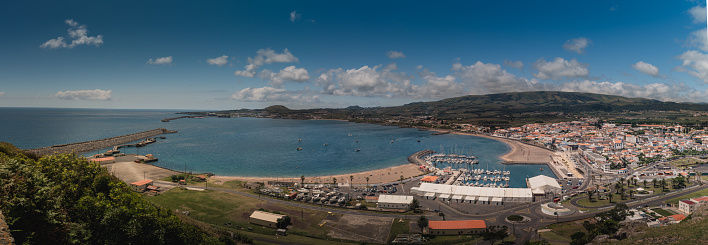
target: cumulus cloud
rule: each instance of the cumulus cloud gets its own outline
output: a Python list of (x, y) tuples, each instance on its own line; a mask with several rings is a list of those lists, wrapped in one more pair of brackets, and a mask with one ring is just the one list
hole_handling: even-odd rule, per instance
[(665, 101), (679, 101), (683, 102), (690, 101), (704, 101), (706, 93), (694, 90), (682, 84), (676, 84), (672, 85), (661, 83), (654, 83), (642, 85), (619, 82), (614, 83), (608, 82), (601, 82), (585, 80), (583, 81), (576, 81), (564, 83), (557, 90), (568, 92), (584, 92), (615, 95), (630, 97), (647, 98)]
[(592, 43), (592, 41), (584, 37), (578, 37), (580, 38), (570, 39), (572, 40), (567, 40), (563, 46), (564, 49), (566, 50), (575, 52), (579, 54), (583, 54), (588, 46), (588, 45)]
[(228, 56), (224, 55), (222, 55), (222, 56), (214, 58), (209, 58), (206, 60), (209, 65), (213, 65), (222, 66), (228, 63)]
[(55, 98), (56, 97), (60, 99), (73, 100), (105, 100), (103, 101), (111, 100), (112, 92), (111, 90), (104, 90), (96, 89), (94, 90), (89, 90), (67, 91), (60, 91), (55, 94)]
[(524, 64), (520, 61), (505, 60), (504, 63), (504, 65), (514, 68), (521, 69), (523, 68)]
[(294, 11), (290, 13), (290, 21), (294, 23), (295, 21), (300, 19), (301, 18), (301, 14), (299, 13), (296, 12), (298, 11)]
[(386, 54), (388, 58), (393, 59), (400, 58), (404, 58), (406, 57), (402, 52), (398, 51), (388, 51)]
[(563, 78), (570, 78), (587, 77), (589, 74), (588, 65), (579, 62), (575, 59), (568, 61), (562, 58), (558, 57), (549, 63), (542, 58), (534, 63), (534, 68), (538, 70), (538, 73), (533, 74), (533, 76), (539, 79), (547, 79), (560, 80)]
[(231, 95), (231, 98), (238, 101), (257, 102), (284, 102), (307, 103), (319, 102), (319, 96), (310, 94), (308, 91), (298, 91), (300, 92), (289, 91), (282, 89), (270, 87), (263, 87), (259, 88), (246, 88)]
[(424, 69), (418, 74), (426, 83), (420, 86), (413, 85), (414, 94), (410, 94), (416, 98), (420, 98), (439, 99), (453, 97), (466, 95), (467, 94), (466, 90), (462, 84), (457, 82), (456, 76), (448, 75), (443, 77), (439, 77), (434, 73), (427, 70), (429, 69)]
[(691, 16), (693, 20), (694, 23), (703, 23), (707, 21), (707, 16), (706, 7), (698, 6), (696, 6), (688, 10), (688, 12)]
[(295, 68), (295, 66), (289, 66), (276, 73), (266, 69), (263, 70), (259, 75), (262, 79), (266, 79), (272, 87), (278, 88), (282, 88), (285, 81), (304, 82), (309, 80), (310, 78), (307, 70), (303, 68)]
[(531, 80), (521, 77), (517, 77), (514, 75), (501, 68), (500, 64), (484, 63), (477, 61), (474, 65), (466, 66), (459, 63), (453, 64), (452, 70), (455, 71), (455, 76), (459, 77), (462, 83), (466, 84), (470, 94), (479, 94), (492, 93), (511, 92), (530, 91), (539, 90), (539, 85), (535, 79)]
[(659, 76), (659, 72), (658, 68), (648, 63), (641, 61), (638, 62), (632, 65), (632, 67), (639, 71), (652, 76), (654, 77), (658, 77)]
[(279, 54), (274, 51), (270, 49), (261, 49), (257, 51), (257, 55), (253, 58), (249, 57), (247, 61), (248, 64), (244, 67), (246, 69), (244, 70), (237, 71), (233, 74), (237, 76), (250, 77), (254, 77), (256, 73), (256, 69), (265, 64), (278, 63), (286, 63), (299, 62), (298, 58), (293, 55), (286, 48), (283, 52)]
[(345, 70), (341, 68), (336, 69), (332, 69), (320, 75), (317, 80), (318, 84), (323, 87), (324, 93), (334, 95), (357, 96), (378, 96), (382, 95), (390, 98), (397, 95), (407, 94), (412, 92), (412, 86), (411, 82), (412, 78), (404, 73), (394, 72), (391, 66), (381, 69), (381, 65), (372, 67), (366, 66), (356, 69), (349, 69)]
[(677, 57), (677, 58), (682, 60), (682, 64), (683, 68), (688, 68), (688, 72), (689, 74), (702, 80), (706, 83), (708, 83), (708, 55), (704, 53), (695, 50), (691, 50), (685, 52)]
[(149, 59), (147, 63), (148, 64), (164, 65), (165, 64), (171, 65), (173, 60), (172, 56), (167, 56), (169, 57), (160, 57), (153, 60), (154, 59)]
[(704, 51), (708, 51), (708, 43), (707, 32), (706, 34), (707, 29), (703, 27), (703, 29), (695, 31), (690, 33), (687, 40), (688, 46), (698, 48)]
[(40, 45), (41, 48), (49, 49), (66, 48), (72, 48), (79, 45), (89, 45), (100, 46), (103, 42), (103, 35), (92, 36), (88, 36), (88, 31), (85, 25), (81, 25), (72, 19), (68, 19), (64, 22), (72, 27), (68, 29), (69, 38), (70, 36), (72, 42), (68, 43), (65, 41), (65, 37), (58, 37), (54, 39), (51, 39)]

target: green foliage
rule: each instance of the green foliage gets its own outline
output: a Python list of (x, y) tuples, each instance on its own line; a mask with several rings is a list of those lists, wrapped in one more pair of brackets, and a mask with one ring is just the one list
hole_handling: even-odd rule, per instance
[(429, 226), (429, 219), (428, 221), (427, 217), (421, 215), (417, 221), (417, 225), (420, 229), (422, 235), (424, 228), (425, 228)]
[(598, 222), (593, 224), (588, 221), (583, 222), (583, 226), (587, 231), (587, 233), (581, 232), (574, 233), (571, 237), (573, 239), (570, 244), (585, 244), (593, 240), (596, 236), (601, 234), (612, 235), (620, 228), (620, 222), (624, 220), (628, 216), (633, 215), (633, 213), (628, 211), (628, 208), (626, 204), (617, 204), (614, 208), (608, 211), (596, 214), (595, 218)]
[(6, 217), (14, 238), (18, 244), (136, 244), (192, 244), (217, 243), (202, 231), (193, 226), (184, 224), (170, 211), (142, 200), (139, 194), (130, 191), (126, 184), (113, 177), (97, 163), (92, 163), (78, 156), (70, 154), (47, 156), (36, 161), (21, 155), (12, 156), (2, 152), (0, 156), (0, 208)]
[(502, 240), (508, 236), (508, 227), (506, 226), (489, 226), (486, 232), (485, 232), (481, 234), (484, 240), (489, 240), (490, 244), (494, 244), (495, 239), (496, 240)]

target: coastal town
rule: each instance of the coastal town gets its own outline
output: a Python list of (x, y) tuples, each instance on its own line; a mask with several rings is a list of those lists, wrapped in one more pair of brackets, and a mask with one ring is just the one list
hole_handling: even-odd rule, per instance
[[(538, 123), (496, 130), (467, 124), (455, 124), (447, 130), (428, 128), (434, 132), (466, 134), (499, 140), (510, 146), (511, 151), (500, 158), (507, 164), (539, 164), (548, 168), (556, 178), (540, 175), (527, 178), (525, 188), (511, 188), (501, 185), (483, 184), (474, 180), (475, 174), (504, 181), (505, 171), (474, 170), (475, 157), (453, 154), (437, 154), (429, 149), (408, 157), (410, 164), (352, 174), (285, 178), (244, 177), (197, 174), (175, 177), (188, 174), (155, 167), (132, 159), (137, 156), (119, 154), (105, 164), (115, 175), (124, 180), (136, 191), (154, 196), (158, 196), (176, 187), (194, 191), (226, 191), (234, 194), (268, 196), (277, 200), (286, 200), (281, 205), (308, 204), (335, 214), (343, 210), (356, 210), (359, 217), (376, 217), (373, 212), (383, 212), (399, 218), (424, 217), (430, 222), (418, 231), (425, 235), (399, 234), (396, 239), (389, 240), (382, 234), (366, 233), (366, 240), (351, 234), (330, 234), (342, 239), (382, 243), (397, 241), (424, 242), (427, 236), (481, 234), (500, 227), (523, 227), (524, 232), (504, 230), (518, 241), (545, 239), (544, 233), (553, 233), (554, 229), (543, 229), (548, 221), (565, 222), (587, 218), (620, 204), (627, 208), (627, 215), (622, 221), (646, 227), (661, 227), (679, 223), (708, 202), (706, 197), (695, 196), (680, 198), (686, 193), (699, 192), (705, 188), (701, 175), (708, 170), (704, 165), (707, 145), (703, 143), (708, 136), (705, 131), (674, 125), (617, 124), (593, 118), (583, 118), (575, 121), (544, 124)], [(256, 211), (251, 214), (251, 224), (271, 227), (283, 235), (296, 227), (279, 224), (282, 214), (263, 214)], [(347, 224), (364, 226), (370, 224), (350, 214), (347, 218), (361, 222)], [(243, 190), (222, 187), (232, 182), (242, 183)], [(523, 209), (520, 221), (509, 220)], [(342, 223), (330, 219), (329, 224), (335, 226)], [(415, 221), (410, 221), (411, 231), (415, 230)], [(95, 161), (105, 161), (105, 155)], [(456, 164), (442, 164), (445, 160)], [(601, 239), (613, 239), (609, 235)]]

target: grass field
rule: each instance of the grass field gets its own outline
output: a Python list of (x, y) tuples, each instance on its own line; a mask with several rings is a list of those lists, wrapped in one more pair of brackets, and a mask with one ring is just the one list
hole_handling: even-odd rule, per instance
[(327, 212), (323, 212), (306, 209), (298, 209), (288, 206), (281, 206), (272, 204), (261, 200), (220, 192), (208, 190), (204, 191), (193, 191), (176, 188), (157, 196), (143, 196), (147, 200), (174, 211), (178, 209), (181, 211), (189, 210), (191, 218), (207, 223), (220, 226), (227, 222), (231, 222), (233, 227), (252, 228), (253, 232), (268, 235), (274, 235), (275, 231), (269, 228), (263, 228), (249, 223), (249, 217), (254, 210), (264, 209), (270, 211), (276, 211), (288, 215), (292, 218), (292, 233), (296, 233), (319, 238), (325, 238), (328, 230), (317, 225), (327, 216)]
[(677, 203), (681, 200), (687, 199), (704, 196), (708, 196), (708, 189), (703, 189), (705, 190), (702, 190), (692, 193), (681, 196), (669, 200), (665, 203), (675, 204), (679, 204)]
[(660, 208), (656, 208), (654, 209), (650, 209), (653, 211), (665, 217), (668, 216), (670, 216), (674, 214), (666, 210)]
[(571, 235), (577, 232), (587, 232), (583, 226), (583, 222), (587, 220), (594, 223), (596, 221), (591, 218), (587, 219), (573, 221), (553, 224), (546, 226), (546, 228), (551, 230), (551, 231), (539, 233), (540, 236), (547, 239), (560, 241), (564, 241), (571, 242)]
[(409, 219), (394, 219), (389, 236), (387, 241), (390, 242), (399, 234), (406, 234), (411, 233), (410, 230), (411, 220)]

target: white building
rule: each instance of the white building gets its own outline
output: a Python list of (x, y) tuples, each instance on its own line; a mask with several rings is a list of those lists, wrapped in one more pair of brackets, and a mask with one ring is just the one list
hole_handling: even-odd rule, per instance
[(411, 204), (413, 201), (413, 196), (395, 195), (387, 195), (382, 194), (379, 197), (377, 204), (377, 208), (396, 209), (409, 209)]
[(537, 195), (542, 196), (542, 195), (551, 194), (556, 195), (561, 192), (561, 187), (555, 179), (544, 175), (540, 175), (527, 179), (527, 187), (532, 190), (533, 195)]
[(434, 199), (436, 198), (441, 201), (447, 201), (463, 203), (494, 204), (501, 205), (505, 202), (533, 202), (533, 197), (531, 189), (527, 188), (501, 188), (481, 187), (461, 186), (426, 183), (422, 183), (420, 187), (415, 187), (411, 189), (411, 193), (429, 199)]

